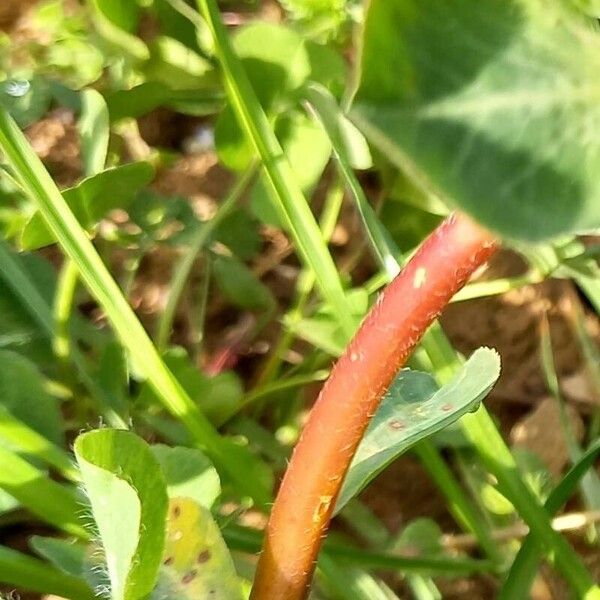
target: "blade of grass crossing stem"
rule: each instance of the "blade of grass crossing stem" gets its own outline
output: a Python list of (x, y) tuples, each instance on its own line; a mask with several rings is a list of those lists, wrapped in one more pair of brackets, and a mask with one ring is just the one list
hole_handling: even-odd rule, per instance
[[(513, 458), (486, 409), (482, 406), (476, 413), (466, 415), (461, 422), (463, 429), (488, 468), (497, 478), (505, 494), (535, 534), (555, 553), (557, 565), (574, 588), (580, 592), (600, 594), (600, 589), (593, 586), (593, 580), (578, 556), (568, 543), (552, 529), (549, 519), (521, 478)], [(435, 323), (422, 339), (422, 344), (434, 367), (441, 366), (446, 376), (450, 377), (455, 368), (460, 364), (456, 354), (448, 342), (439, 325)], [(370, 234), (371, 241), (378, 246), (376, 253), (378, 257), (400, 256), (393, 247), (386, 247), (390, 239), (379, 230), (383, 229), (361, 191), (355, 199), (359, 206), (365, 227), (369, 232), (374, 228), (375, 232)], [(342, 174), (356, 181), (351, 169), (342, 169)], [(394, 271), (384, 261), (383, 266), (390, 277)], [(356, 185), (349, 185), (351, 191), (361, 189)], [(481, 532), (487, 532), (487, 525), (481, 525)], [(436, 470), (444, 463), (440, 460)], [(458, 487), (454, 492), (462, 493)], [(343, 152), (338, 152), (338, 156), (343, 156)]]
[(183, 389), (168, 369), (87, 236), (70, 210), (56, 185), (7, 111), (0, 107), (0, 146), (5, 154), (20, 184), (37, 204), (47, 224), (58, 240), (66, 254), (76, 262), (82, 279), (104, 310), (121, 340), (169, 411), (187, 427), (197, 444), (209, 454), (215, 463), (225, 471), (238, 485), (241, 492), (252, 496), (260, 502), (267, 502), (268, 494), (261, 483), (239, 468), (238, 461), (228, 451), (218, 433)]
[[(353, 565), (384, 571), (392, 571), (435, 574), (441, 576), (445, 574), (464, 575), (494, 572), (495, 566), (491, 561), (469, 558), (441, 557), (437, 556), (433, 557), (423, 556), (415, 557), (403, 556), (396, 553), (359, 548), (326, 540), (324, 544), (324, 552), (337, 560)], [(223, 530), (224, 538), (231, 549), (254, 554), (260, 550), (264, 536), (259, 530), (238, 525), (230, 525)]]
[(215, 1), (211, 0), (197, 0), (200, 10), (206, 21), (214, 40), (216, 50), (223, 72), (229, 100), (241, 127), (259, 155), (267, 179), (271, 188), (274, 205), (282, 220), (288, 227), (301, 258), (314, 272), (318, 288), (336, 314), (340, 315), (340, 324), (348, 339), (353, 335), (357, 325), (354, 321), (349, 303), (345, 294), (335, 265), (328, 251), (316, 221), (304, 196), (297, 183), (290, 166), (250, 83), (241, 63), (235, 55)]
[[(543, 556), (543, 550), (531, 532), (524, 540), (498, 596), (498, 600), (513, 600), (514, 598), (527, 597), (537, 571), (539, 562)], [(554, 490), (550, 494), (544, 506), (550, 518), (554, 516), (562, 506), (567, 502), (581, 480), (593, 466), (600, 453), (600, 440), (596, 440), (580, 457)]]
[(62, 572), (39, 560), (3, 546), (0, 546), (0, 582), (8, 586), (43, 594), (51, 594), (71, 600), (93, 600), (98, 597), (83, 580)]
[(157, 348), (162, 349), (166, 348), (171, 331), (176, 309), (185, 285), (199, 252), (200, 252), (216, 228), (231, 211), (254, 177), (256, 168), (253, 164), (239, 179), (219, 206), (217, 212), (209, 221), (202, 224), (190, 241), (187, 251), (175, 265), (167, 303), (159, 321), (156, 338)]

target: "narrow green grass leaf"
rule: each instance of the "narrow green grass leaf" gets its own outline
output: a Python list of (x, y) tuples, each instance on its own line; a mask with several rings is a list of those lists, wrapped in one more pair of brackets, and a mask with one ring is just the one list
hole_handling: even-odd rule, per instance
[(317, 574), (317, 579), (324, 579), (325, 587), (333, 592), (336, 599), (343, 600), (399, 600), (397, 595), (392, 592), (383, 582), (379, 581), (365, 570), (358, 567), (352, 567), (340, 564), (328, 554), (324, 553), (319, 558)]
[[(516, 598), (527, 596), (537, 572), (539, 562), (545, 554), (534, 534), (529, 534), (524, 540), (498, 596), (498, 600), (512, 600)], [(566, 503), (575, 491), (581, 480), (593, 467), (600, 454), (600, 440), (596, 440), (581, 456), (552, 492), (545, 503), (545, 508), (550, 518), (558, 512), (562, 505)]]
[[(492, 572), (495, 566), (491, 561), (479, 560), (468, 558), (431, 557), (427, 556), (416, 557), (399, 555), (391, 552), (366, 550), (335, 542), (327, 539), (324, 544), (324, 551), (332, 557), (341, 560), (349, 564), (380, 570), (399, 571), (404, 572), (445, 574), (452, 573), (457, 575), (464, 574)], [(262, 533), (255, 529), (235, 525), (231, 525), (222, 532), (231, 549), (252, 553), (258, 552), (262, 544)]]
[(71, 540), (52, 537), (46, 537), (35, 535), (29, 538), (29, 545), (36, 553), (44, 558), (62, 572), (78, 577), (83, 575), (87, 567), (86, 561), (89, 548), (87, 544), (75, 543)]
[(71, 535), (86, 538), (87, 533), (76, 516), (81, 513), (82, 506), (73, 488), (68, 488), (50, 479), (45, 472), (35, 467), (15, 453), (0, 445), (0, 487), (21, 503), (24, 507), (43, 521), (55, 526)]
[(342, 326), (348, 340), (354, 332), (357, 325), (353, 318), (335, 265), (327, 249), (317, 223), (302, 192), (297, 184), (290, 166), (250, 83), (247, 74), (235, 54), (215, 2), (211, 0), (197, 0), (215, 42), (216, 52), (223, 70), (229, 99), (240, 126), (260, 157), (278, 215), (291, 233), (299, 253), (306, 265), (314, 271), (317, 284), (323, 296), (340, 316)]
[(0, 582), (8, 586), (43, 594), (51, 594), (71, 600), (94, 600), (96, 596), (86, 583), (80, 579), (61, 572), (41, 561), (6, 547), (0, 546)]
[(425, 373), (405, 369), (400, 372), (390, 387), (369, 426), (352, 462), (336, 505), (336, 513), (387, 465), (408, 448), (420, 440), (445, 427), (476, 407), (489, 392), (500, 375), (500, 362), (498, 354), (493, 350), (486, 348), (477, 349), (452, 380), (439, 389), (433, 377)]
[(168, 501), (165, 483), (159, 463), (146, 443), (133, 433), (120, 430), (103, 429), (89, 432), (77, 437), (74, 448), (82, 479), (103, 548), (106, 566), (111, 586), (111, 600), (137, 600), (143, 598), (152, 591), (158, 574), (165, 538), (164, 528)]
[(266, 503), (270, 495), (270, 470), (244, 448), (221, 438), (163, 363), (160, 356), (112, 277), (51, 178), (21, 132), (5, 110), (0, 107), (0, 145), (12, 167), (22, 187), (37, 204), (50, 229), (59, 241), (65, 252), (77, 264), (82, 279), (104, 310), (121, 340), (168, 410), (185, 424), (195, 441), (228, 476), (236, 482), (240, 493), (249, 495), (259, 502)]
[(338, 107), (332, 95), (322, 86), (313, 84), (306, 89), (307, 98), (314, 112), (330, 138), (339, 168), (354, 199), (367, 233), (371, 239), (372, 248), (377, 258), (391, 279), (398, 274), (400, 255), (388, 233), (380, 224), (364, 193), (364, 192), (353, 171), (352, 162), (356, 160), (356, 155), (366, 154), (364, 149), (355, 150), (356, 142), (351, 146), (348, 131), (348, 123)]
[(46, 437), (17, 418), (8, 410), (3, 405), (0, 409), (0, 441), (14, 450), (32, 457), (38, 458), (57, 469), (65, 478), (75, 481), (79, 478), (69, 454), (60, 447), (53, 443)]
[[(574, 433), (572, 423), (567, 412), (567, 406), (560, 390), (558, 377), (555, 366), (550, 329), (546, 318), (542, 323), (540, 344), (541, 348), (541, 361), (542, 371), (548, 388), (558, 405), (561, 428), (572, 464), (574, 464), (581, 458), (583, 451)], [(581, 483), (581, 489), (586, 508), (593, 511), (600, 509), (600, 478), (595, 470), (591, 470), (583, 476)], [(596, 542), (598, 537), (598, 528), (594, 527)]]
[(58, 446), (62, 446), (64, 442), (63, 425), (62, 418), (57, 400), (46, 391), (44, 379), (35, 364), (31, 362), (26, 358), (12, 351), (0, 350), (0, 405), (17, 418)]

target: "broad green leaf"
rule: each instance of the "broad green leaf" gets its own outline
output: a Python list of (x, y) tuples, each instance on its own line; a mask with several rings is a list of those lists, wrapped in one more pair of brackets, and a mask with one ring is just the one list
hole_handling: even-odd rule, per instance
[(92, 89), (82, 91), (81, 114), (78, 125), (81, 141), (81, 152), (84, 163), (84, 170), (87, 176), (92, 176), (104, 170), (108, 150), (109, 136), (109, 116), (106, 103), (100, 93)]
[(62, 446), (64, 442), (62, 419), (57, 401), (45, 390), (43, 378), (36, 365), (24, 357), (14, 352), (6, 350), (0, 350), (0, 406), (4, 408), (16, 418), (21, 421), (58, 446)]
[(150, 448), (142, 439), (127, 431), (106, 429), (82, 434), (77, 438), (74, 448), (84, 487), (90, 502), (93, 516), (104, 551), (107, 572), (110, 580), (112, 600), (135, 600), (143, 598), (150, 593), (155, 584), (165, 539), (164, 526), (168, 502), (165, 483), (160, 466)]
[(17, 454), (0, 445), (0, 488), (15, 498), (25, 508), (44, 522), (51, 524), (70, 534), (85, 538), (87, 534), (77, 516), (81, 513), (81, 504), (74, 489), (60, 484), (49, 478), (47, 473), (35, 467)]
[(499, 355), (493, 350), (486, 348), (477, 349), (448, 384), (440, 388), (429, 374), (405, 369), (400, 372), (390, 387), (369, 426), (352, 462), (336, 505), (336, 513), (387, 465), (416, 442), (442, 429), (468, 412), (474, 410), (491, 389), (501, 373)]
[(259, 233), (256, 220), (249, 214), (245, 208), (238, 208), (233, 210), (228, 215), (224, 216), (214, 231), (214, 238), (228, 247), (236, 256), (242, 260), (248, 260), (254, 257), (259, 251), (262, 244), (262, 240)]
[(170, 500), (167, 524), (166, 541), (159, 582), (151, 600), (195, 600), (203, 598), (218, 600), (243, 600), (241, 585), (236, 574), (232, 559), (209, 510), (187, 498), (178, 498)]
[(113, 24), (130, 33), (133, 33), (137, 27), (140, 14), (140, 7), (137, 1), (133, 0), (125, 2), (121, 0), (90, 0), (96, 9), (102, 12), (106, 18), (110, 20)]
[(303, 263), (309, 265), (315, 275), (316, 284), (324, 298), (335, 308), (342, 328), (349, 339), (354, 333), (356, 325), (349, 314), (348, 303), (336, 268), (323, 240), (321, 232), (303, 192), (297, 184), (289, 163), (270, 125), (268, 115), (261, 104), (245, 69), (234, 50), (216, 4), (211, 0), (196, 0), (211, 33), (226, 85), (226, 91), (238, 123), (258, 154), (270, 184), (271, 199), (281, 221), (286, 224)]
[[(127, 207), (133, 200), (137, 192), (152, 180), (154, 172), (149, 163), (139, 162), (108, 169), (98, 174), (85, 179), (75, 186), (64, 191), (64, 198), (81, 224), (86, 230), (94, 227), (100, 219), (113, 209)], [(26, 249), (36, 249), (54, 243), (56, 239), (47, 227), (41, 214), (37, 211), (30, 219), (21, 235), (21, 246)]]
[(212, 64), (201, 56), (177, 40), (166, 36), (159, 36), (149, 45), (150, 53), (150, 58), (144, 66), (144, 73), (148, 81), (156, 81), (173, 90), (202, 88), (215, 83), (214, 70)]
[(600, 177), (600, 144), (595, 133), (600, 123), (598, 73), (600, 50), (600, 33), (588, 22), (559, 2), (548, 4), (540, 0), (496, 0), (489, 2), (466, 0), (450, 4), (441, 0), (374, 0), (370, 3), (364, 30), (360, 84), (350, 116), (375, 146), (423, 187), (437, 192), (451, 205), (465, 211), (486, 226), (507, 237), (535, 241), (600, 226)]
[(225, 298), (240, 307), (250, 310), (265, 310), (275, 305), (275, 301), (270, 290), (259, 280), (245, 264), (233, 257), (219, 256), (214, 260), (212, 273), (216, 282)]
[(210, 461), (201, 451), (192, 448), (178, 447), (170, 447), (159, 444), (152, 446), (152, 451), (159, 462), (167, 485), (167, 491), (170, 498), (189, 498), (209, 510), (220, 495), (220, 480), (216, 470)]
[(348, 65), (340, 53), (330, 46), (314, 42), (305, 38), (305, 42), (311, 67), (311, 72), (309, 78), (310, 82), (316, 82), (322, 85), (332, 93), (337, 98), (342, 96), (346, 88), (348, 73)]
[(170, 96), (171, 93), (168, 87), (161, 83), (153, 81), (148, 81), (126, 90), (118, 90), (108, 94), (106, 100), (108, 107), (111, 121), (118, 121), (124, 118), (137, 118), (164, 104)]
[(442, 532), (438, 524), (430, 518), (417, 518), (407, 524), (393, 542), (393, 549), (402, 552), (407, 555), (414, 556), (422, 555), (433, 556), (443, 553), (442, 538)]
[[(346, 338), (343, 331), (340, 327), (337, 315), (326, 307), (320, 309), (312, 316), (301, 319), (284, 322), (295, 334), (316, 347), (333, 356), (340, 356), (344, 351), (346, 344)], [(365, 315), (369, 307), (369, 298), (365, 288), (356, 288), (347, 294), (352, 317), (359, 323)]]
[(269, 111), (277, 100), (283, 96), (288, 96), (304, 84), (311, 72), (310, 60), (302, 36), (286, 26), (262, 21), (255, 21), (239, 29), (232, 41), (237, 55), (241, 60), (263, 107)]
[(139, 7), (135, 1), (109, 0), (87, 0), (93, 9), (92, 18), (95, 30), (108, 45), (132, 62), (139, 62), (147, 60), (149, 56), (149, 50), (145, 43), (138, 37), (132, 34), (137, 25), (139, 13)]
[[(155, 12), (161, 27), (161, 31), (165, 34), (174, 38), (191, 49), (196, 51), (201, 49), (207, 54), (211, 54), (209, 40), (210, 42), (210, 35), (201, 16), (182, 0), (174, 2), (171, 0), (154, 0), (151, 8)], [(179, 9), (186, 5), (186, 13)], [(193, 20), (189, 17), (193, 12)]]
[(318, 15), (325, 13), (334, 13), (342, 11), (345, 7), (347, 0), (281, 0), (282, 5), (295, 19), (304, 19), (313, 18)]
[[(223, 102), (223, 94), (217, 83), (213, 83), (211, 77), (205, 77), (203, 81), (203, 87), (198, 80), (192, 89), (173, 89), (158, 81), (147, 81), (126, 90), (118, 90), (108, 94), (106, 99), (109, 110), (111, 122), (130, 117), (135, 118), (142, 116), (160, 106), (168, 106), (179, 112), (192, 115), (199, 115), (214, 114), (221, 109)], [(206, 87), (204, 83), (211, 83)]]
[[(274, 115), (291, 102), (291, 97), (305, 83), (311, 72), (310, 59), (303, 39), (299, 34), (284, 26), (257, 21), (242, 28), (232, 41), (260, 103), (268, 115)], [(255, 151), (238, 124), (232, 106), (227, 106), (220, 115), (215, 128), (215, 141), (219, 157), (224, 164), (235, 170), (245, 170), (255, 156)], [(270, 43), (263, 43), (266, 38)]]

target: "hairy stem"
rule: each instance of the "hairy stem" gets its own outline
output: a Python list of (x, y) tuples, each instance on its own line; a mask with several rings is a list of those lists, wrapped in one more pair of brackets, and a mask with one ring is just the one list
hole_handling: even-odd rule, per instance
[(463, 216), (451, 216), (428, 238), (412, 259), (381, 296), (366, 318), (356, 335), (332, 370), (331, 376), (323, 388), (295, 450), (272, 511), (252, 593), (251, 600), (299, 600), (305, 597), (312, 577), (315, 561), (345, 475), (361, 438), (385, 391), (427, 328), (474, 271), (495, 252), (496, 246), (492, 236)]

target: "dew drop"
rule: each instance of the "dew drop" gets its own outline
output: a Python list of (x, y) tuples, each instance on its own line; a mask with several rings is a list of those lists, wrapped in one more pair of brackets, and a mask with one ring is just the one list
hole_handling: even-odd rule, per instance
[(4, 88), (5, 93), (10, 96), (16, 98), (20, 98), (26, 95), (31, 89), (31, 85), (29, 81), (25, 80), (10, 80), (5, 83)]

